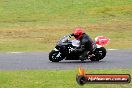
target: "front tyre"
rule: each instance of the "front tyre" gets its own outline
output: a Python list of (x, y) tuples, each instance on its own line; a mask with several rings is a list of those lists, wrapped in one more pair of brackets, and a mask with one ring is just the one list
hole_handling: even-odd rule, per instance
[(49, 54), (49, 60), (53, 62), (58, 62), (62, 60), (61, 53), (58, 51), (52, 50)]
[(105, 48), (103, 47), (99, 48), (98, 48), (94, 51), (94, 55), (96, 56), (91, 57), (90, 60), (93, 61), (98, 61), (102, 59), (106, 56), (106, 52), (107, 52)]

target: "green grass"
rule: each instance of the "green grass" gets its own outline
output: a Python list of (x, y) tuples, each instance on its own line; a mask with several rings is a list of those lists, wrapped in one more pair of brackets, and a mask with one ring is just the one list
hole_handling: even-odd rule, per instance
[(108, 37), (111, 39), (110, 44), (108, 44), (107, 48), (118, 48), (125, 49), (132, 48), (132, 40), (131, 36), (132, 32), (132, 1), (130, 0), (22, 0), (24, 1), (18, 0), (0, 0), (0, 51), (47, 51), (51, 50), (54, 46), (57, 40), (64, 35), (73, 32), (74, 28), (79, 26), (84, 27), (86, 33), (87, 33), (93, 38), (99, 35), (103, 35)]
[[(132, 87), (132, 83), (128, 84), (87, 84), (83, 86), (78, 85), (76, 82), (76, 78), (77, 70), (46, 70), (37, 70), (32, 71), (28, 70), (30, 71), (0, 71), (0, 88), (55, 88), (53, 87), (60, 88), (81, 88), (79, 87), (86, 88), (130, 88)], [(98, 70), (87, 70), (87, 73), (92, 74), (131, 74), (132, 76), (132, 69), (115, 69), (109, 70), (111, 69), (102, 70), (96, 69)]]
[[(107, 47), (108, 48), (116, 48), (125, 49), (132, 48), (132, 1), (130, 0), (0, 0), (0, 51), (5, 51), (3, 52), (10, 51), (48, 51), (52, 49), (59, 38), (66, 34), (68, 34), (72, 32), (74, 28), (79, 26), (84, 27), (86, 33), (87, 33), (93, 38), (99, 35), (103, 35), (110, 38), (111, 40)], [(57, 88), (81, 88), (75, 81), (75, 77), (77, 73), (75, 70), (46, 70), (42, 71), (39, 70), (35, 71), (0, 71), (0, 88), (52, 88), (56, 87)], [(83, 88), (122, 88), (120, 87), (127, 88), (131, 88), (132, 84), (109, 84), (108, 85), (104, 84), (93, 84), (81, 86)], [(121, 73), (132, 74), (132, 69), (116, 69), (108, 70), (88, 70), (87, 73)]]

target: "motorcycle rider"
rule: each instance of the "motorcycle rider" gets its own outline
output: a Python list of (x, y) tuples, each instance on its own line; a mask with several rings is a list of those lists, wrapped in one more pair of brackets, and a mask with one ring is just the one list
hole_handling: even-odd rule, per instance
[(82, 54), (79, 56), (79, 58), (82, 62), (83, 61), (88, 57), (86, 57), (88, 53), (89, 55), (91, 51), (92, 53), (93, 48), (92, 43), (93, 45), (93, 42), (91, 38), (85, 33), (83, 32), (83, 28), (75, 28), (74, 32), (70, 35), (76, 37), (74, 38), (80, 41), (80, 47), (76, 49), (75, 49), (71, 52), (78, 52)]

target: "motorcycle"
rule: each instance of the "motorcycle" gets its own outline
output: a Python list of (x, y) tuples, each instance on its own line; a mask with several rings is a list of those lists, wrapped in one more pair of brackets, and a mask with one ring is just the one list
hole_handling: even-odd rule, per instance
[[(70, 41), (71, 35), (66, 35), (58, 41), (55, 47), (49, 54), (49, 60), (53, 62), (58, 62), (64, 59), (67, 60), (80, 60), (79, 57), (81, 54), (78, 52), (75, 53), (71, 51), (75, 50), (73, 49), (79, 48), (80, 44), (80, 41), (75, 39), (71, 40)], [(93, 42), (93, 50), (92, 54), (88, 55), (90, 54), (87, 54), (87, 58), (85, 59), (88, 59), (92, 61), (98, 61), (102, 59), (106, 56), (106, 52), (107, 52), (105, 48), (104, 49), (104, 45), (106, 45), (109, 41), (110, 39), (103, 36), (97, 36)]]

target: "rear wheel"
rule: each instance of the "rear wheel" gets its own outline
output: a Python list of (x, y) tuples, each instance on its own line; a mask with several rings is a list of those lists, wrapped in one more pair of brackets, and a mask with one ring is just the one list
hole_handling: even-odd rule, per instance
[(62, 60), (61, 53), (58, 51), (52, 50), (49, 54), (49, 60), (53, 62), (58, 62)]
[(103, 47), (99, 48), (98, 48), (94, 51), (94, 55), (96, 56), (94, 56), (89, 59), (92, 61), (98, 61), (102, 59), (106, 56), (106, 49)]

